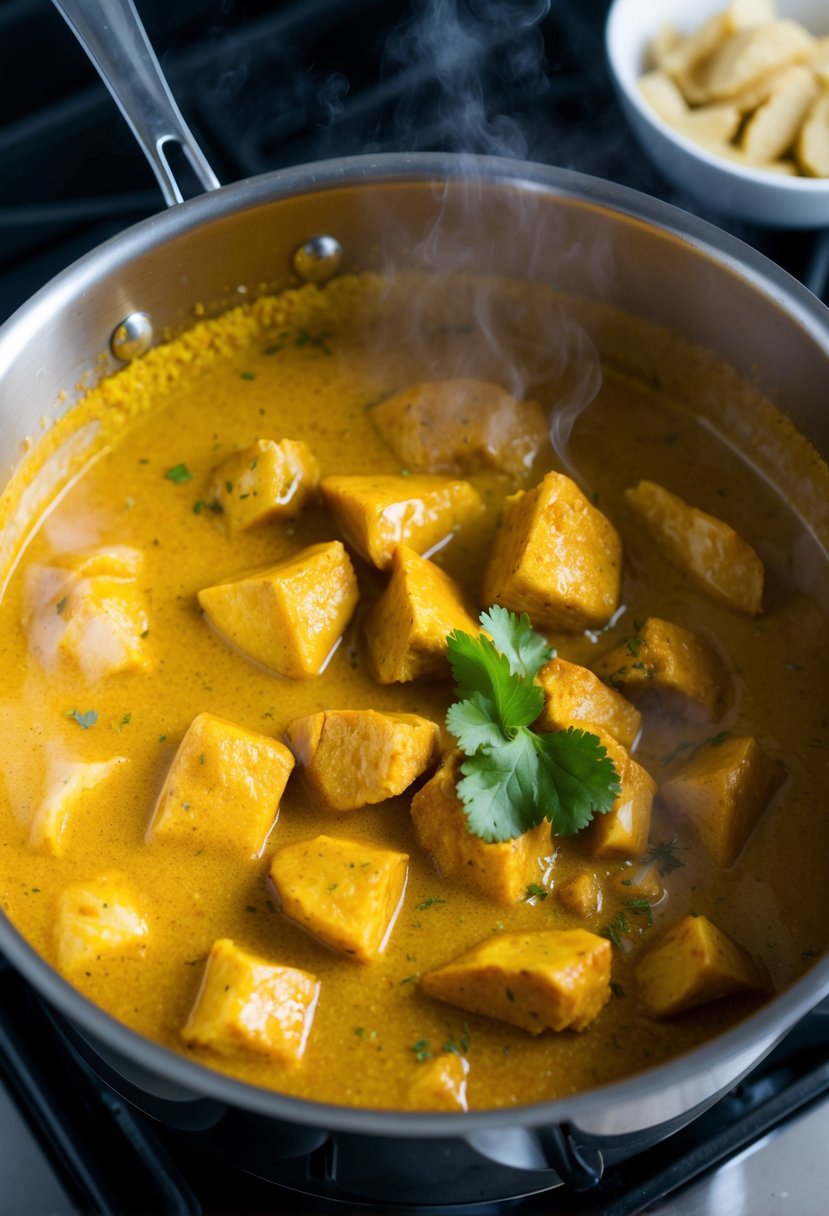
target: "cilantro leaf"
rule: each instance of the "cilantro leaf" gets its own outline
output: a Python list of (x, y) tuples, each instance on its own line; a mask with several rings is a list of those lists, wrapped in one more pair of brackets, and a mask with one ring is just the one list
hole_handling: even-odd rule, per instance
[(570, 726), (567, 730), (535, 736), (542, 764), (547, 768), (550, 780), (557, 792), (560, 805), (551, 817), (556, 835), (571, 835), (586, 827), (594, 813), (608, 813), (621, 790), (615, 768), (598, 736)]
[(501, 605), (493, 605), (488, 612), (481, 613), (480, 622), (491, 636), (495, 645), (508, 660), (512, 674), (534, 678), (541, 666), (555, 656), (555, 650), (547, 644), (544, 638), (534, 632), (528, 615), (524, 612), (518, 618)]
[(458, 784), (457, 791), (465, 807), (470, 832), (488, 842), (499, 842), (515, 838), (538, 824), (544, 816), (539, 811), (538, 769), (534, 755), (535, 749), (529, 732), (523, 729), (511, 740), (494, 750), (483, 750), (461, 764), (462, 779)]
[(164, 475), (165, 478), (172, 481), (177, 484), (183, 484), (191, 480), (193, 476), (185, 463), (180, 463), (167, 469)]
[(527, 883), (525, 898), (526, 901), (537, 899), (541, 901), (545, 900), (548, 896), (549, 892), (546, 887), (539, 883), (533, 882)]
[(462, 750), (468, 755), (472, 755), (484, 746), (497, 747), (506, 743), (507, 739), (499, 724), (493, 720), (491, 703), (477, 691), (468, 699), (454, 703), (449, 709), (446, 716), (447, 729), (457, 738)]
[(94, 709), (90, 709), (84, 712), (80, 712), (77, 707), (67, 712), (67, 716), (75, 721), (84, 730), (90, 729), (98, 720), (98, 713)]
[(470, 832), (491, 843), (513, 839), (548, 819), (557, 835), (571, 835), (587, 825), (594, 814), (610, 812), (621, 787), (613, 764), (597, 735), (571, 727), (564, 731), (538, 734), (529, 728), (543, 710), (544, 694), (534, 677), (553, 652), (543, 638), (533, 632), (526, 613), (519, 617), (496, 605), (479, 619), (495, 640), (456, 631), (447, 637), (449, 658), (460, 699), (449, 708), (445, 722), (464, 753), (457, 793), (463, 804)]
[(529, 678), (512, 674), (508, 657), (499, 652), (488, 638), (482, 635), (477, 638), (456, 630), (448, 638), (448, 655), (461, 701), (471, 700), (478, 693), (477, 703), (505, 733), (532, 723), (543, 709), (544, 699), (542, 689)]

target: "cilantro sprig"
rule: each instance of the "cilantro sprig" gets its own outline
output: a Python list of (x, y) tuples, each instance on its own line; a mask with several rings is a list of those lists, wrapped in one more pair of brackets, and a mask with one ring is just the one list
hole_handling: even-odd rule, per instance
[(518, 616), (497, 605), (479, 616), (485, 633), (476, 638), (457, 630), (448, 637), (448, 654), (459, 698), (447, 711), (446, 723), (465, 755), (457, 790), (466, 812), (470, 832), (489, 842), (511, 840), (548, 818), (556, 835), (571, 835), (588, 825), (594, 813), (608, 813), (621, 788), (612, 762), (597, 736), (574, 726), (559, 732), (537, 733), (530, 728), (543, 709), (544, 694), (534, 677), (555, 652), (533, 629), (526, 613)]

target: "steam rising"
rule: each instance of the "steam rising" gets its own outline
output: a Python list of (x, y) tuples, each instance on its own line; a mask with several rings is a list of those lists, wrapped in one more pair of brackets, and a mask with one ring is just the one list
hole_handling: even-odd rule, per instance
[[(486, 92), (492, 58), (497, 58), (497, 73), (502, 95), (519, 94), (526, 105), (528, 94), (533, 105), (540, 105), (549, 90), (542, 34), (537, 27), (549, 11), (550, 0), (535, 0), (529, 3), (491, 0), (427, 0), (414, 19), (401, 24), (391, 35), (385, 47), (384, 68), (386, 76), (419, 78), (424, 65), (428, 65), (430, 98), (425, 103), (417, 88), (404, 92), (398, 104), (396, 117), (400, 131), (416, 131), (425, 111), (442, 148), (461, 153), (477, 153), (521, 159), (528, 155), (527, 131), (510, 113), (491, 113), (491, 101)], [(417, 140), (423, 146), (422, 130)]]
[[(540, 24), (549, 12), (549, 0), (427, 0), (414, 17), (398, 26), (387, 41), (384, 57), (385, 76), (402, 82), (394, 112), (398, 148), (406, 132), (413, 146), (438, 148), (461, 155), (462, 182), (435, 181), (438, 213), (411, 243), (414, 263), (436, 273), (436, 283), (416, 302), (413, 339), (426, 352), (435, 291), (440, 292), (442, 275), (503, 273), (555, 282), (559, 273), (578, 272), (574, 277), (582, 282), (586, 272), (601, 273), (601, 256), (568, 246), (565, 233), (551, 232), (549, 219), (533, 191), (512, 191), (493, 222), (491, 197), (480, 155), (525, 159), (529, 148), (536, 145), (551, 91)], [(537, 292), (531, 305), (532, 315), (516, 315), (516, 300), (505, 317), (497, 286), (483, 281), (476, 292), (473, 322), (485, 349), (458, 344), (450, 358), (446, 353), (424, 355), (426, 376), (490, 376), (519, 398), (538, 391), (545, 402), (553, 402), (549, 436), (562, 465), (571, 476), (580, 481), (568, 452), (574, 424), (602, 387), (601, 365), (591, 339), (555, 296), (540, 306)], [(401, 234), (391, 233), (389, 251), (393, 258)], [(531, 101), (532, 133), (527, 128), (527, 98)], [(503, 109), (494, 113), (493, 93)], [(517, 102), (514, 112), (506, 107), (511, 98)], [(513, 245), (521, 249), (511, 261)]]

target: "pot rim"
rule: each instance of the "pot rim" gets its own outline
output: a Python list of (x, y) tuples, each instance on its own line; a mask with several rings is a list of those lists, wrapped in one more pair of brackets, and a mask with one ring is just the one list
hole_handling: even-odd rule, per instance
[[(246, 179), (199, 196), (130, 227), (82, 257), (42, 288), (0, 327), (0, 382), (27, 338), (100, 277), (188, 232), (244, 211), (277, 202), (281, 197), (377, 183), (459, 181), (471, 175), (486, 185), (528, 189), (621, 214), (673, 236), (746, 281), (793, 317), (829, 358), (829, 309), (798, 281), (759, 252), (706, 221), (633, 189), (569, 170), (534, 163), (458, 154), (427, 153), (364, 155), (313, 163)], [(458, 1113), (412, 1112), (342, 1106), (297, 1098), (237, 1080), (145, 1038), (85, 998), (31, 947), (4, 913), (0, 912), (0, 949), (37, 991), (101, 1044), (191, 1092), (194, 1098), (211, 1098), (248, 1111), (309, 1126), (379, 1136), (395, 1135), (419, 1138), (470, 1134), (511, 1126), (536, 1127), (566, 1120), (577, 1124), (598, 1105), (631, 1104), (755, 1048), (755, 1063), (810, 1009), (829, 994), (829, 955), (758, 1011), (696, 1049), (627, 1078), (568, 1097), (524, 1106)]]
[(198, 196), (136, 223), (90, 251), (50, 280), (0, 326), (0, 379), (14, 359), (20, 330), (25, 338), (64, 303), (96, 282), (103, 270), (110, 272), (172, 239), (216, 221), (278, 200), (282, 196), (364, 185), (368, 181), (401, 182), (473, 179), (489, 185), (530, 189), (617, 212), (657, 228), (715, 260), (791, 313), (819, 346), (829, 353), (829, 308), (793, 276), (751, 246), (705, 220), (635, 189), (565, 168), (503, 158), (449, 153), (387, 153), (347, 157), (315, 162), (240, 180)]

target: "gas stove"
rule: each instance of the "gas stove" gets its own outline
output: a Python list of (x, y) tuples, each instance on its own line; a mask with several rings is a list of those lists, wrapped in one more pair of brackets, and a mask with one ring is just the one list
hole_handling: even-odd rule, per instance
[[(523, 156), (620, 182), (663, 199), (725, 228), (779, 263), (825, 300), (829, 299), (829, 232), (774, 232), (740, 223), (700, 207), (664, 181), (635, 144), (615, 102), (603, 58), (603, 0), (468, 0), (244, 0), (139, 0), (139, 8), (184, 115), (223, 182), (291, 165), (366, 151), (468, 151)], [(198, 1135), (170, 1131), (135, 1111), (91, 1072), (70, 1029), (0, 959), (0, 1215), (96, 1213), (191, 1213), (466, 1212), (470, 1216), (664, 1213), (769, 1216), (793, 1210), (804, 1216), (826, 1212), (829, 1183), (829, 1002), (813, 1011), (748, 1079), (687, 1128), (637, 1157), (608, 1169), (598, 1186), (580, 1196), (559, 1187), (537, 1195), (492, 1201), (483, 1178), (461, 1207), (420, 1207), (416, 1196), (391, 1193), (381, 1205), (343, 1187), (337, 1176), (336, 1144), (327, 1143), (308, 1157), (286, 1161), (275, 1183), (241, 1174)], [(162, 207), (154, 179), (107, 93), (48, 0), (0, 0), (0, 321), (79, 255)]]

